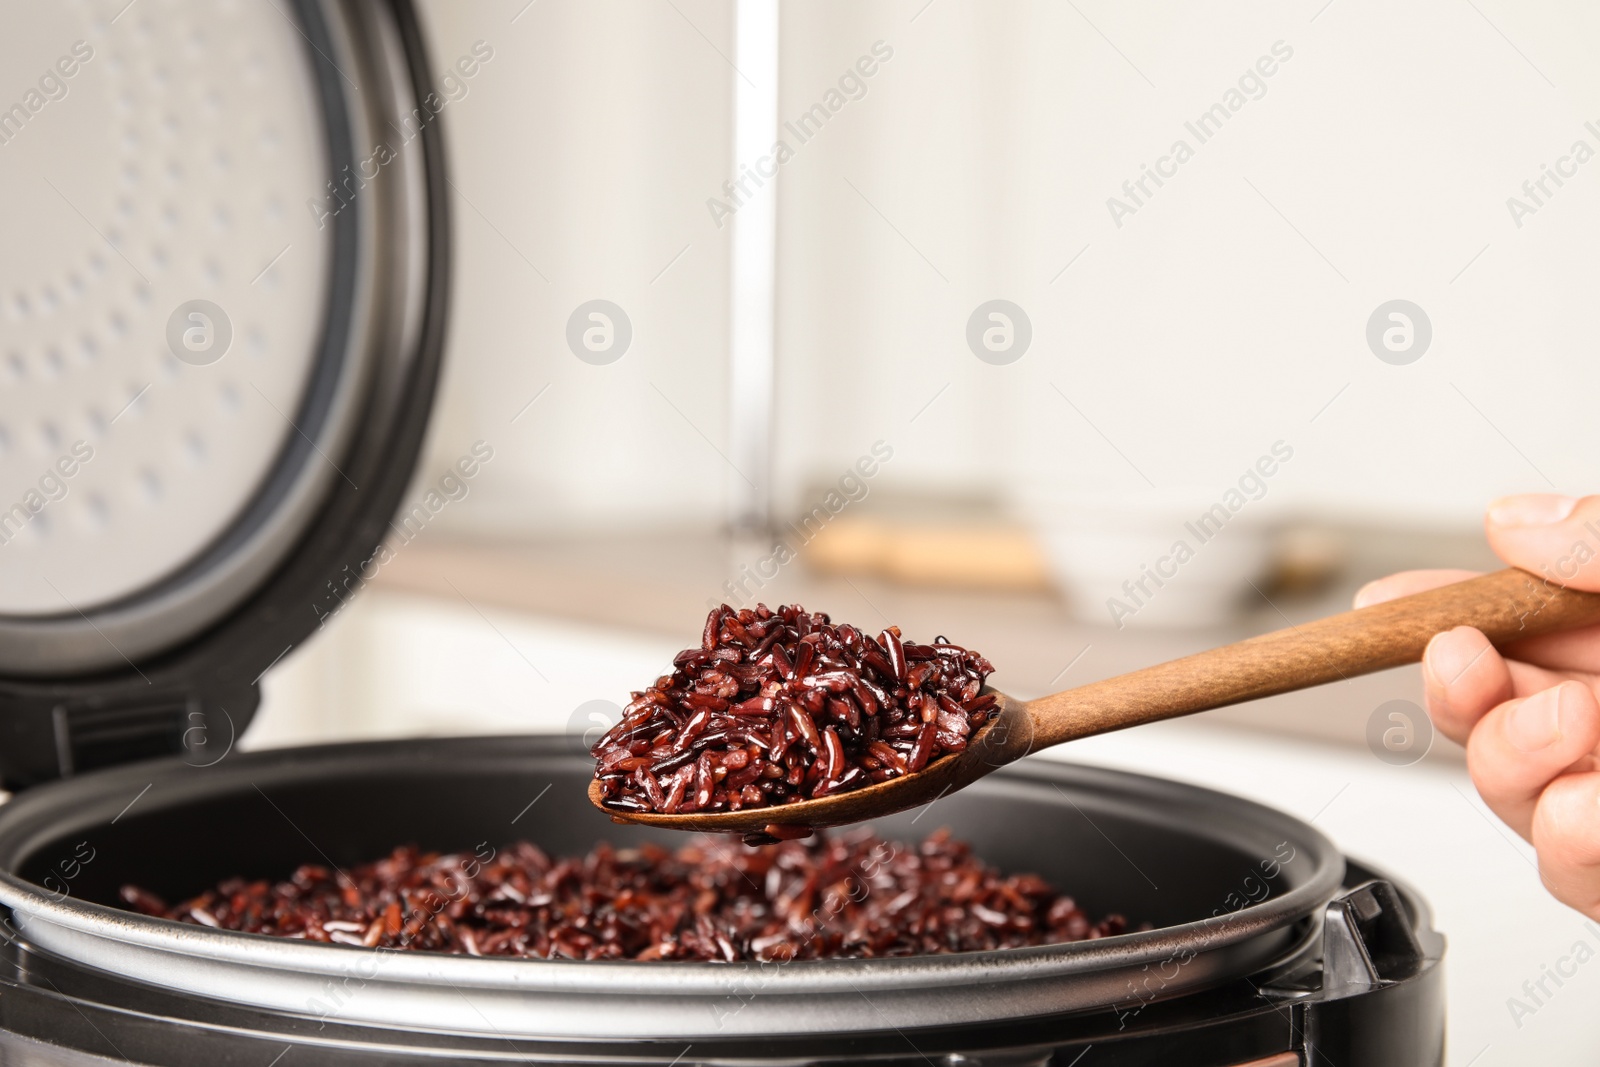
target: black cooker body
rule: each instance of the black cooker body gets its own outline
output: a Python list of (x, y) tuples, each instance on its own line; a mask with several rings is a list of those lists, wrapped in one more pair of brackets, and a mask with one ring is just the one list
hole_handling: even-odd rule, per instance
[[(1374, 871), (1348, 862), (1314, 828), (1255, 804), (1175, 782), (1033, 759), (940, 802), (934, 815), (995, 866), (1039, 871), (1097, 914), (1119, 909), (1158, 928), (1100, 942), (948, 957), (755, 965), (485, 960), (307, 944), (169, 923), (115, 909), (118, 887), (131, 881), (178, 900), (232, 874), (273, 877), (311, 857), (341, 866), (384, 854), (403, 838), (429, 849), (465, 851), (527, 837), (552, 854), (578, 854), (599, 842), (674, 841), (669, 832), (613, 825), (587, 804), (583, 790), (591, 764), (571, 738), (515, 737), (381, 742), (238, 754), (209, 769), (169, 760), (99, 772), (31, 791), (0, 810), (0, 898), (13, 909), (0, 1022), (13, 1041), (42, 1041), (153, 1065), (267, 1061), (286, 1048), (320, 1063), (504, 1062), (695, 1063), (1173, 1064), (1218, 1067), (1305, 1064), (1437, 1067), (1443, 1055), (1443, 945), (1420, 898)], [(890, 840), (914, 839), (930, 829), (915, 811), (879, 821), (873, 828)]]

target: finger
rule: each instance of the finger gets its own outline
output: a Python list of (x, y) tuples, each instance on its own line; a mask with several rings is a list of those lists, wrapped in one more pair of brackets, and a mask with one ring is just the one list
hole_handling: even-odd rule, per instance
[(1480, 572), (1452, 569), (1416, 570), (1397, 573), (1368, 583), (1357, 592), (1354, 599), (1354, 607), (1360, 608), (1476, 577)]
[[(1568, 770), (1588, 771), (1594, 768), (1593, 752), (1600, 739), (1600, 703), (1586, 685), (1569, 681), (1526, 698), (1508, 701), (1489, 712), (1470, 735), (1467, 748), (1468, 771), (1485, 802), (1512, 830), (1531, 840), (1535, 808), (1547, 786)], [(1600, 826), (1600, 808), (1594, 818)]]
[[(1444, 735), (1464, 746), (1473, 727), (1494, 707), (1510, 699), (1530, 696), (1569, 680), (1571, 675), (1505, 658), (1501, 650), (1494, 649), (1481, 632), (1465, 625), (1435, 636), (1424, 652), (1422, 673), (1427, 707), (1431, 718)], [(1595, 679), (1587, 677), (1578, 679), (1594, 685)]]
[[(1600, 625), (1567, 632), (1547, 635), (1507, 645), (1504, 650), (1508, 657), (1554, 670), (1600, 673)], [(1361, 588), (1355, 596), (1354, 606), (1360, 608), (1475, 577), (1479, 572), (1448, 569), (1400, 572), (1371, 582)]]
[(1560, 777), (1545, 790), (1538, 803), (1533, 821), (1532, 840), (1538, 853), (1540, 876), (1547, 888), (1557, 899), (1594, 919), (1600, 919), (1600, 773), (1590, 772)]
[(1465, 745), (1472, 730), (1490, 710), (1515, 695), (1510, 667), (1479, 630), (1462, 626), (1437, 635), (1429, 642), (1423, 658), (1423, 675), (1426, 705), (1430, 716), (1439, 731), (1459, 744)]
[(1580, 499), (1552, 494), (1527, 494), (1503, 498), (1491, 504), (1486, 517), (1486, 532), (1491, 547), (1505, 561), (1564, 586), (1600, 592), (1600, 495)]
[[(1521, 698), (1530, 696), (1568, 681), (1578, 681), (1593, 688), (1595, 681), (1593, 677), (1585, 674), (1554, 670), (1510, 659), (1505, 659), (1512, 683), (1511, 698)], [(1504, 657), (1504, 649), (1499, 652)]]
[(1546, 635), (1505, 645), (1503, 651), (1511, 658), (1554, 670), (1600, 673), (1600, 626), (1591, 626), (1580, 629)]

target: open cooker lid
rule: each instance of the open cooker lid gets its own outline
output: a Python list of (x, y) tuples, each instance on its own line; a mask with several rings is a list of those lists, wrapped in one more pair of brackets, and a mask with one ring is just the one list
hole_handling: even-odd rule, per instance
[(128, 5), (110, 0), (37, 8), (23, 29), (0, 35), (0, 68), (40, 73), (37, 91), (0, 119), (0, 191), (29, 211), (7, 213), (0, 269), (0, 785), (10, 788), (117, 762), (179, 751), (200, 763), (220, 756), (253, 715), (260, 675), (335, 611), (382, 538), (415, 464), (436, 380), (443, 326), (448, 244), (437, 98), (410, 1), (304, 0), (281, 4)]

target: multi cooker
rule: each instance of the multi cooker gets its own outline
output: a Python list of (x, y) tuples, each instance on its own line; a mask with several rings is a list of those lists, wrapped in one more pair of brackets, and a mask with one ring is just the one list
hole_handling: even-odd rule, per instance
[[(40, 19), (76, 72), (1, 148), (5, 183), (32, 182), (51, 238), (0, 282), (9, 359), (0, 429), (0, 472), (52, 471), (80, 442), (92, 455), (0, 533), (0, 782), (14, 795), (0, 810), (0, 1061), (27, 1064), (862, 1063), (1432, 1067), (1443, 1057), (1443, 945), (1422, 898), (1395, 879), (1344, 856), (1311, 825), (1244, 800), (1173, 782), (1034, 759), (873, 828), (900, 841), (946, 826), (999, 868), (1040, 872), (1096, 915), (1116, 911), (1150, 927), (1099, 941), (952, 956), (750, 964), (485, 959), (290, 941), (150, 918), (117, 906), (125, 883), (179, 900), (231, 875), (278, 878), (302, 863), (357, 864), (405, 843), (456, 852), (528, 838), (555, 855), (671, 837), (605, 820), (584, 798), (591, 764), (568, 737), (425, 739), (240, 752), (264, 673), (323, 624), (370, 570), (417, 460), (439, 370), (449, 275), (449, 199), (439, 126), (447, 119), (416, 12), (407, 0), (288, 0), (270, 4), (80, 3)], [(20, 39), (7, 46), (53, 60), (54, 40)]]

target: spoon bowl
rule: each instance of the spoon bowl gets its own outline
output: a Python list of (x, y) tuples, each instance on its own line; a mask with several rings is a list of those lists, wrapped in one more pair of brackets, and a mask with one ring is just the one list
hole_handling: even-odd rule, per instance
[(589, 783), (589, 800), (617, 822), (632, 822), (671, 829), (704, 832), (764, 833), (775, 827), (822, 827), (846, 825), (929, 804), (1030, 752), (1034, 725), (1027, 704), (991, 689), (984, 690), (998, 697), (997, 714), (973, 735), (966, 748), (929, 763), (922, 771), (830, 796), (778, 805), (703, 813), (662, 814), (624, 811), (605, 805), (599, 781)]
[(599, 781), (590, 784), (589, 799), (614, 820), (681, 830), (784, 836), (787, 829), (844, 825), (926, 805), (1032, 752), (1075, 739), (1296, 690), (1419, 661), (1434, 635), (1464, 625), (1476, 627), (1499, 649), (1547, 633), (1600, 624), (1600, 594), (1569, 589), (1522, 570), (1512, 568), (1266, 634), (1031, 701), (1021, 701), (996, 691), (999, 712), (971, 738), (966, 748), (933, 761), (920, 771), (843, 793), (779, 805), (702, 813), (661, 814), (629, 811), (606, 805)]

